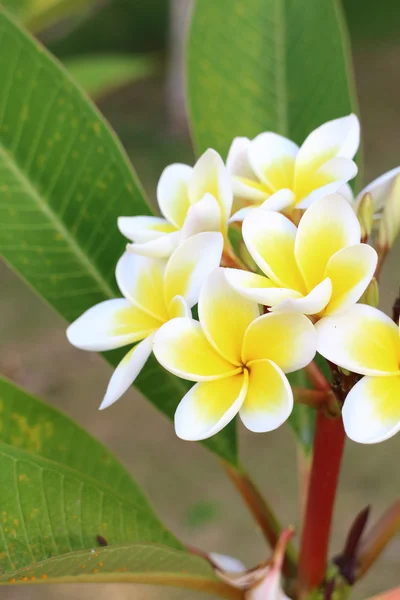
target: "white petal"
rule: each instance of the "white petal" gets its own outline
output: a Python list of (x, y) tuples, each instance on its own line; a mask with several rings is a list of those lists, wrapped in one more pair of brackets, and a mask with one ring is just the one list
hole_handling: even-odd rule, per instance
[(209, 193), (213, 195), (220, 206), (223, 223), (227, 223), (231, 212), (233, 198), (233, 194), (231, 184), (231, 179), (221, 158), (217, 152), (209, 148), (199, 159), (193, 169), (193, 173), (189, 185), (189, 193), (190, 203), (193, 204), (201, 200), (205, 194)]
[(382, 175), (367, 185), (356, 197), (356, 202), (357, 204), (366, 193), (370, 193), (372, 197), (375, 212), (378, 213), (383, 210), (386, 200), (390, 193), (395, 178), (400, 172), (400, 166), (399, 166)]
[(181, 238), (181, 232), (177, 231), (169, 234), (165, 234), (149, 242), (140, 244), (138, 243), (127, 245), (127, 251), (144, 256), (163, 259), (168, 258), (179, 245)]
[[(224, 571), (228, 573), (243, 573), (247, 570), (243, 563), (239, 560), (233, 557), (212, 552), (208, 554), (208, 559), (212, 562), (213, 566), (219, 570)], [(240, 137), (235, 139), (241, 139)]]
[(241, 209), (240, 209), (231, 216), (229, 220), (229, 223), (238, 222), (242, 222), (250, 212), (251, 210), (255, 208), (255, 206), (247, 206)]
[(291, 387), (283, 371), (274, 363), (268, 360), (258, 360), (249, 364), (249, 382), (245, 400), (239, 414), (242, 421), (247, 428), (252, 431), (257, 433), (270, 431), (274, 430), (283, 424), (291, 414), (293, 407), (293, 395)]
[(261, 209), (269, 211), (275, 211), (279, 212), (292, 205), (295, 199), (295, 196), (292, 190), (283, 188), (273, 194), (263, 202), (260, 207)]
[(302, 298), (301, 294), (291, 289), (277, 287), (272, 281), (265, 277), (257, 274), (237, 269), (225, 268), (225, 276), (228, 282), (238, 293), (247, 298), (265, 306), (274, 306), (289, 298)]
[(130, 387), (143, 368), (151, 353), (153, 344), (154, 334), (151, 334), (128, 352), (120, 362), (116, 368), (111, 378), (104, 398), (99, 408), (101, 410), (107, 408), (116, 402)]
[(168, 310), (170, 319), (177, 318), (181, 317), (192, 318), (192, 314), (191, 310), (186, 301), (182, 296), (175, 296), (169, 304)]
[(358, 382), (349, 393), (345, 401), (342, 413), (345, 430), (349, 438), (357, 442), (367, 444), (382, 442), (396, 434), (400, 429), (400, 376), (393, 377), (365, 377)]
[(165, 219), (159, 217), (149, 216), (139, 216), (135, 217), (118, 217), (118, 227), (121, 233), (128, 239), (134, 242), (142, 244), (151, 241), (155, 240), (173, 231), (174, 227), (169, 224)]
[(273, 312), (297, 312), (306, 315), (314, 315), (322, 311), (328, 305), (332, 292), (332, 284), (330, 279), (326, 278), (319, 284), (307, 295), (302, 298), (288, 298), (272, 307)]
[(254, 174), (251, 168), (248, 160), (247, 153), (251, 143), (248, 137), (235, 137), (229, 150), (226, 163), (227, 170), (232, 175), (252, 179), (254, 178)]
[(295, 143), (280, 135), (270, 132), (265, 132), (257, 136), (251, 143), (248, 153), (249, 162), (253, 170), (259, 179), (270, 187), (271, 192), (276, 191), (282, 188), (290, 188), (293, 186), (294, 164), (294, 160), (298, 152), (298, 147)]
[(343, 180), (339, 180), (327, 184), (317, 188), (305, 195), (303, 199), (296, 203), (296, 208), (301, 209), (306, 209), (310, 207), (315, 203), (325, 197), (333, 195), (339, 195), (339, 191), (343, 186)]
[(182, 229), (182, 239), (188, 238), (200, 232), (221, 231), (221, 212), (220, 207), (216, 199), (210, 194), (206, 194), (201, 200), (190, 206)]
[(344, 311), (321, 319), (315, 326), (318, 338), (318, 352), (330, 361), (341, 367), (362, 375), (381, 376), (389, 376), (399, 373), (399, 329), (392, 320), (379, 310), (364, 304), (357, 304)]
[(165, 262), (160, 259), (155, 259), (127, 252), (125, 252), (119, 260), (116, 269), (116, 278), (119, 288), (124, 296), (134, 304), (143, 310), (162, 322), (168, 319), (168, 313), (163, 294), (164, 288), (164, 282)]
[(235, 417), (243, 403), (247, 390), (248, 376), (246, 372), (219, 380), (198, 383), (187, 393), (181, 401), (175, 413), (175, 432), (182, 439), (190, 441), (197, 441), (209, 438), (220, 431)]
[(170, 258), (166, 268), (164, 280), (164, 292), (167, 305), (176, 296), (180, 296), (184, 297), (190, 307), (194, 306), (198, 301), (201, 287), (209, 275), (220, 263), (223, 247), (223, 237), (221, 233), (217, 232), (203, 232), (185, 240), (175, 251)]
[(231, 183), (234, 194), (236, 198), (241, 198), (246, 201), (258, 204), (262, 203), (265, 199), (269, 197), (271, 193), (271, 189), (265, 185), (261, 184), (257, 181), (249, 178), (232, 177), (232, 181)]
[(359, 147), (360, 131), (359, 121), (356, 115), (351, 114), (347, 116), (326, 122), (312, 132), (306, 139), (300, 149), (298, 155), (296, 162), (296, 169), (301, 166), (315, 160), (316, 157), (325, 155), (331, 151), (331, 157), (336, 156), (352, 159), (356, 153)]
[(337, 194), (341, 196), (347, 200), (350, 204), (354, 204), (355, 198), (354, 200), (354, 195), (351, 187), (348, 183), (344, 183), (337, 191)]
[(160, 178), (157, 188), (157, 198), (160, 209), (165, 218), (178, 229), (182, 227), (190, 204), (188, 194), (188, 186), (193, 170), (189, 165), (176, 163), (165, 168)]
[(92, 351), (108, 351), (138, 341), (146, 337), (160, 326), (160, 321), (155, 319), (125, 299), (111, 299), (98, 304), (89, 309), (67, 328), (67, 337), (70, 343), (81, 349)]

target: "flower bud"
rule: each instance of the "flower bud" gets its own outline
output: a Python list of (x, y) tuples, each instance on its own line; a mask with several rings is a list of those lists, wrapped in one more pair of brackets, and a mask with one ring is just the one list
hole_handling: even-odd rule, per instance
[(377, 280), (373, 277), (367, 288), (364, 293), (361, 297), (359, 301), (362, 304), (366, 304), (375, 308), (377, 308), (379, 304), (379, 285)]
[(366, 242), (371, 233), (373, 225), (374, 210), (372, 197), (370, 193), (366, 193), (361, 199), (357, 206), (356, 212), (361, 226), (361, 238), (362, 242)]
[(379, 244), (382, 248), (386, 248), (390, 249), (392, 247), (395, 240), (400, 231), (400, 173), (394, 179), (389, 193), (387, 197), (382, 216), (379, 227)]

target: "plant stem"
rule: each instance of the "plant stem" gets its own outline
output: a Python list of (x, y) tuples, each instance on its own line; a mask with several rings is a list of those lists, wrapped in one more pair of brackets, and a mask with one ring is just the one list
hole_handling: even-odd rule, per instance
[(305, 517), (300, 549), (298, 585), (300, 599), (323, 582), (326, 569), (328, 549), (332, 520), (334, 504), (345, 438), (345, 434), (341, 417), (333, 418), (326, 415), (324, 411), (320, 410), (317, 416), (313, 452), (313, 457)]
[(312, 361), (309, 365), (305, 367), (304, 371), (305, 371), (310, 382), (316, 390), (327, 392), (331, 391), (330, 390), (330, 385), (322, 372), (317, 365), (315, 361)]
[[(273, 511), (249, 477), (243, 470), (238, 469), (227, 463), (223, 463), (225, 470), (247, 505), (263, 533), (271, 548), (275, 548), (282, 530), (282, 528), (276, 516)], [(285, 559), (283, 570), (288, 577), (293, 577), (296, 571), (297, 560), (296, 553), (293, 546), (289, 543), (286, 548)]]

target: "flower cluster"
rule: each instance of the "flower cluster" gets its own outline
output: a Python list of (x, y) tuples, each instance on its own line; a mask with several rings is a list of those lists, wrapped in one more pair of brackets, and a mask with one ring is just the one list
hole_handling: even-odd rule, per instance
[[(225, 164), (215, 150), (207, 150), (193, 167), (176, 163), (163, 170), (156, 193), (162, 217), (122, 216), (117, 223), (122, 234), (130, 241), (115, 270), (121, 298), (104, 301), (88, 310), (67, 329), (69, 342), (84, 350), (103, 351), (134, 344), (116, 368), (100, 408), (111, 406), (130, 387), (152, 352), (163, 367), (175, 375), (195, 383), (181, 401), (174, 416), (177, 435), (185, 440), (201, 440), (216, 434), (238, 414), (249, 430), (263, 433), (277, 428), (289, 417), (293, 406), (293, 393), (286, 374), (306, 367), (318, 352), (337, 367), (362, 376), (348, 394), (342, 411), (347, 435), (358, 442), (369, 443), (385, 440), (400, 429), (400, 339), (397, 325), (376, 308), (358, 302), (374, 280), (380, 254), (366, 241), (381, 216), (379, 244), (386, 252), (399, 230), (398, 168), (381, 177), (354, 198), (348, 183), (358, 173), (353, 159), (359, 144), (359, 123), (355, 114), (326, 123), (311, 133), (300, 148), (290, 140), (269, 131), (253, 139), (235, 138)], [(247, 256), (235, 252), (230, 232), (242, 235), (240, 245)], [(192, 308), (197, 304), (198, 321), (192, 317)]]

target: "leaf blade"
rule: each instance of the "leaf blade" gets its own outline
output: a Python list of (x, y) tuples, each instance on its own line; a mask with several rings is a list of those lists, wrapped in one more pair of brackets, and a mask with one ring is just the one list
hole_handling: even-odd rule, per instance
[[(120, 295), (114, 279), (114, 268), (126, 244), (116, 226), (118, 216), (151, 213), (138, 180), (119, 141), (96, 109), (73, 83), (65, 70), (37, 43), (22, 30), (4, 10), (0, 9), (0, 74), (3, 83), (0, 93), (0, 251), (9, 264), (69, 322), (97, 303)], [(164, 370), (151, 358), (135, 386), (146, 395), (158, 409), (172, 419), (178, 403), (188, 388), (184, 383)], [(233, 465), (237, 462), (236, 438), (231, 428), (204, 444)], [(121, 357), (121, 353), (112, 353), (105, 356), (114, 366)], [(157, 379), (148, 378), (149, 373)]]
[[(263, 131), (272, 130), (301, 143), (309, 132), (323, 122), (351, 112), (354, 107), (353, 88), (343, 24), (337, 0), (312, 0), (304, 4), (291, 0), (225, 0), (215, 3), (210, 0), (203, 0), (195, 5), (189, 40), (187, 65), (188, 69), (188, 102), (194, 141), (199, 153), (212, 146), (225, 156), (234, 136), (247, 136), (251, 138)], [(224, 22), (224, 35), (220, 31), (220, 22)]]

